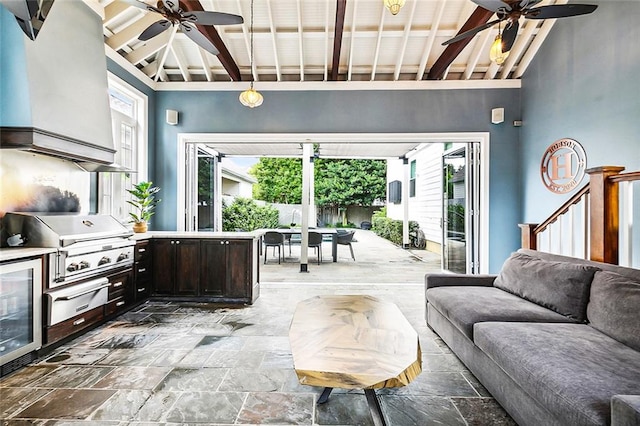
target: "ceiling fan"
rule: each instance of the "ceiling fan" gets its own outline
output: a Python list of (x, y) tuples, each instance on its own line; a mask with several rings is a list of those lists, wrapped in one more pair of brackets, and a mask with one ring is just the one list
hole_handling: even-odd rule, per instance
[(568, 17), (592, 13), (597, 7), (596, 5), (578, 4), (551, 5), (535, 7), (542, 0), (471, 0), (476, 4), (488, 10), (495, 12), (498, 18), (483, 25), (474, 28), (458, 35), (441, 44), (446, 45), (457, 42), (466, 38), (473, 36), (481, 31), (491, 27), (497, 23), (507, 21), (506, 25), (502, 34), (502, 52), (508, 52), (512, 47), (515, 41), (519, 26), (519, 18), (536, 19), (540, 20), (547, 19)]
[(202, 33), (198, 29), (195, 25), (225, 25), (242, 24), (244, 21), (242, 16), (220, 12), (202, 11), (186, 11), (181, 8), (179, 0), (159, 0), (155, 6), (136, 0), (121, 0), (128, 4), (162, 15), (163, 19), (158, 20), (145, 29), (138, 37), (139, 40), (146, 41), (158, 35), (173, 26), (178, 25), (181, 31), (193, 41), (207, 51), (214, 55), (218, 55), (220, 53), (210, 40)]

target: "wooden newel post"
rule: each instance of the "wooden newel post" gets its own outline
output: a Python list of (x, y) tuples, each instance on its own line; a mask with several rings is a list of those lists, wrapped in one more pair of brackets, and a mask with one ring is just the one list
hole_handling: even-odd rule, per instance
[(538, 224), (528, 223), (524, 224), (518, 224), (521, 229), (521, 247), (526, 249), (537, 250), (537, 237), (534, 232)]
[(618, 184), (608, 179), (612, 176), (620, 174), (625, 168), (618, 166), (603, 166), (585, 170), (590, 177), (590, 260), (614, 264), (618, 264), (619, 260), (618, 248), (619, 218), (619, 195)]

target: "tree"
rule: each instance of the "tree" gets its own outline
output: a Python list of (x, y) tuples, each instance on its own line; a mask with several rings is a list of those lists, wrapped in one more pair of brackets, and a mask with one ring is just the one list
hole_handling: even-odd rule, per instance
[(273, 203), (296, 204), (300, 204), (302, 197), (302, 163), (300, 158), (260, 158), (259, 162), (250, 169), (249, 173), (257, 179), (258, 183), (254, 185), (253, 198)]
[[(384, 200), (386, 196), (386, 162), (382, 160), (359, 160), (317, 159), (315, 163), (315, 201), (318, 206), (346, 207), (351, 205), (370, 206), (377, 200)], [(254, 187), (254, 198), (270, 202), (297, 204), (301, 203), (302, 183), (302, 164), (300, 159), (263, 158), (249, 171), (259, 181)]]

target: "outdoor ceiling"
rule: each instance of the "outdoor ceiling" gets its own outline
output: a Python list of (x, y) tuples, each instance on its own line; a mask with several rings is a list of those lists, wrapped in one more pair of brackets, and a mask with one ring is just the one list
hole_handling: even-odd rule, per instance
[[(556, 20), (522, 19), (519, 34), (509, 57), (501, 67), (489, 61), (489, 48), (498, 31), (497, 27), (486, 30), (458, 46), (459, 53), (440, 44), (456, 35), (465, 23), (496, 18), (469, 0), (409, 0), (395, 17), (384, 7), (382, 0), (254, 0), (254, 70), (250, 65), (250, 0), (200, 0), (202, 9), (243, 15), (245, 24), (211, 27), (219, 36), (218, 48), (222, 53), (215, 56), (203, 50), (179, 31), (169, 45), (171, 31), (166, 31), (146, 42), (138, 41), (137, 36), (161, 16), (116, 0), (99, 0), (105, 9), (104, 30), (107, 53), (135, 66), (147, 82), (168, 90), (171, 83), (175, 88), (195, 87), (202, 82), (212, 82), (210, 89), (215, 91), (216, 83), (239, 81), (274, 82), (325, 82), (328, 86), (333, 81), (364, 82), (385, 82), (434, 80), (501, 80), (520, 79)], [(540, 5), (567, 3), (567, 0), (543, 0)], [(188, 9), (201, 7), (191, 4)]]

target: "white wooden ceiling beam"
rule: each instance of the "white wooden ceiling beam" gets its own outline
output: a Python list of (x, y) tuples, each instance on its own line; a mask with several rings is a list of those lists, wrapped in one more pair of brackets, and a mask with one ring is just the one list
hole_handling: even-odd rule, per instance
[(381, 41), (383, 34), (384, 23), (386, 14), (385, 12), (386, 8), (382, 2), (380, 2), (381, 17), (379, 22), (376, 41), (376, 46), (374, 54), (374, 58), (372, 63), (371, 76), (370, 80), (375, 82), (375, 78), (379, 56), (380, 51)]
[(444, 8), (447, 0), (441, 0), (438, 4), (434, 16), (434, 20), (432, 23), (429, 35), (426, 39), (426, 43), (420, 63), (418, 71), (416, 75), (416, 80), (419, 81), (423, 79), (427, 64), (432, 51), (435, 40), (438, 33), (443, 14)]
[(282, 81), (282, 76), (280, 66), (278, 58), (278, 53), (276, 37), (277, 31), (274, 22), (271, 6), (271, 0), (266, 0), (266, 3), (268, 14), (270, 30), (272, 37), (274, 56), (274, 61), (276, 72), (277, 81)]
[(491, 43), (489, 42), (494, 40), (493, 33), (491, 30), (487, 30), (482, 34), (478, 35), (472, 52), (469, 57), (465, 70), (461, 78), (463, 80), (469, 80), (476, 69), (479, 61), (482, 55), (484, 54), (488, 56)]
[(301, 0), (297, 0), (297, 19), (298, 23), (299, 45), (299, 53), (300, 75), (300, 81), (304, 81), (304, 60), (303, 37), (303, 28), (302, 17), (301, 4)]
[(351, 81), (352, 79), (353, 60), (355, 45), (356, 24), (357, 12), (357, 8), (358, 2), (354, 1), (350, 3), (354, 4), (353, 5), (352, 16), (352, 20), (350, 34), (350, 45), (348, 61), (347, 81)]
[(140, 34), (148, 27), (154, 23), (162, 19), (161, 15), (151, 12), (143, 14), (145, 15), (143, 16), (124, 29), (115, 34), (107, 40), (107, 45), (117, 51), (121, 49), (126, 45), (137, 39)]
[(119, 1), (114, 1), (108, 5), (104, 8), (105, 14), (103, 21), (103, 26), (109, 26), (112, 22), (114, 20), (127, 10), (133, 6), (126, 3)]
[(177, 25), (173, 29), (164, 32), (149, 40), (140, 47), (125, 55), (125, 58), (134, 65), (138, 64), (155, 53), (156, 53), (162, 49), (168, 44), (172, 33), (177, 29)]
[(412, 6), (409, 15), (408, 21), (405, 25), (402, 43), (395, 66), (394, 77), (394, 81), (398, 80), (400, 75), (408, 41), (409, 38), (417, 4), (417, 0), (414, 0), (411, 2)]
[(181, 48), (176, 48), (176, 43), (169, 44), (170, 50), (174, 57), (177, 63), (181, 73), (185, 82), (188, 82), (192, 80), (189, 71), (187, 63)]
[(209, 53), (205, 50), (198, 46), (198, 50), (199, 56), (204, 74), (208, 82), (214, 81), (213, 80), (213, 76), (211, 68), (211, 65), (208, 58)]
[(330, 1), (326, 1), (325, 10), (325, 24), (324, 35), (325, 39), (324, 60), (324, 81), (328, 81), (329, 73), (329, 68), (330, 46), (330, 25), (331, 21), (330, 16)]
[(158, 61), (158, 72), (155, 76), (156, 83), (161, 76), (166, 59), (178, 29), (178, 25), (173, 25), (170, 31), (170, 36), (166, 47), (163, 51), (159, 60)]

